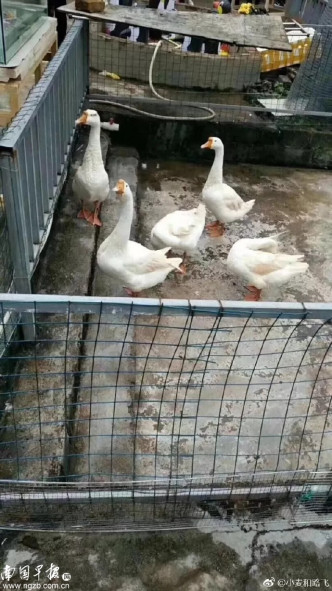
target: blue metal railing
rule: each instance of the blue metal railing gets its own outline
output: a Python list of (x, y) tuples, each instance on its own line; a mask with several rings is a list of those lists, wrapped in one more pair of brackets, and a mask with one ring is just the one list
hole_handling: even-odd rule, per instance
[(60, 49), (47, 68), (42, 78), (30, 94), (23, 107), (1, 139), (0, 144), (0, 167), (14, 277), (14, 290), (21, 293), (31, 293), (30, 280), (50, 228), (56, 203), (66, 177), (68, 158), (74, 133), (74, 122), (82, 106), (88, 84), (88, 27), (86, 21), (75, 21)]

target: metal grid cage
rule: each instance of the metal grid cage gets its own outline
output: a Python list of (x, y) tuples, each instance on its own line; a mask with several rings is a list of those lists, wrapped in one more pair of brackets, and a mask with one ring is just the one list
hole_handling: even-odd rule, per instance
[[(23, 342), (18, 332), (1, 360), (1, 407), (0, 475), (2, 482), (1, 499), (14, 504), (13, 512), (7, 507), (1, 518), (3, 523), (20, 521), (22, 510), (28, 525), (34, 520), (48, 528), (54, 521), (49, 512), (61, 501), (64, 506), (53, 514), (67, 513), (67, 527), (87, 524), (75, 503), (87, 502), (93, 505), (87, 519), (94, 527), (126, 528), (130, 521), (148, 527), (210, 517), (217, 511), (222, 515), (242, 509), (251, 521), (262, 519), (267, 509), (271, 518), (286, 499), (301, 501), (301, 509), (325, 506), (329, 498), (331, 458), (331, 310), (328, 305), (253, 305), (251, 309), (240, 303), (195, 302), (113, 299), (75, 298), (40, 296), (9, 296), (2, 301), (2, 315), (9, 312), (23, 313), (24, 323), (30, 325), (36, 336), (32, 343)], [(317, 477), (311, 498), (304, 496), (316, 470), (327, 474)], [(98, 500), (104, 508), (99, 517), (94, 502)]]
[[(113, 111), (128, 114), (169, 120), (207, 120), (250, 123), (260, 125), (277, 121), (280, 126), (295, 125), (329, 125), (332, 108), (331, 89), (332, 82), (330, 49), (332, 38), (332, 25), (315, 25), (300, 28), (292, 23), (287, 25), (292, 52), (269, 50), (253, 47), (241, 47), (201, 38), (165, 35), (157, 31), (144, 31), (140, 28), (117, 24), (113, 30), (111, 24), (90, 22), (90, 45), (89, 54), (90, 76), (90, 100), (97, 105), (111, 104)], [(160, 39), (157, 46), (154, 38)], [(130, 38), (122, 37), (126, 33)]]
[(262, 473), (189, 480), (185, 489), (180, 482), (157, 481), (118, 483), (110, 487), (109, 483), (83, 483), (79, 485), (71, 483), (0, 482), (0, 494), (2, 506), (1, 528), (25, 530), (100, 531), (122, 532), (127, 531), (154, 531), (172, 529), (205, 528), (216, 527), (225, 531), (231, 531), (275, 525), (286, 526), (310, 524), (331, 524), (331, 473), (310, 473), (306, 471), (293, 472)]

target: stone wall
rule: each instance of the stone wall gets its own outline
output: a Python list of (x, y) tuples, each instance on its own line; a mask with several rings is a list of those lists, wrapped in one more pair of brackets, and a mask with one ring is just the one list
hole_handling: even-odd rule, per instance
[[(213, 55), (182, 52), (164, 44), (159, 50), (155, 62), (153, 72), (153, 82), (173, 87), (184, 88), (195, 88), (219, 90), (231, 89), (240, 90), (257, 82), (260, 78), (261, 58), (258, 52), (245, 52), (225, 58)], [(90, 67), (100, 72), (105, 71), (118, 74), (123, 79), (128, 79), (147, 83), (149, 79), (149, 68), (155, 47), (140, 43), (129, 42), (115, 38), (108, 38), (96, 32), (90, 32)], [(100, 83), (103, 85), (103, 78)]]
[(120, 132), (117, 136), (117, 141), (125, 145), (134, 145), (142, 157), (165, 157), (179, 160), (200, 161), (210, 156), (200, 149), (200, 145), (211, 136), (221, 137), (225, 146), (225, 161), (231, 163), (245, 163), (325, 169), (332, 169), (332, 128), (326, 124), (325, 129), (319, 130), (315, 128), (315, 121), (311, 127), (306, 119), (302, 126), (297, 120), (298, 126), (278, 127), (278, 122), (265, 122), (252, 124), (241, 122), (206, 123), (202, 122), (164, 122), (151, 119), (116, 115), (116, 119), (120, 124)]

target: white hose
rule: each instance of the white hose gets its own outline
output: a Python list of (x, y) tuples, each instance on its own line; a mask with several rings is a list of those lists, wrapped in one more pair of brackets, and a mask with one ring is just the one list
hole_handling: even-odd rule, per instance
[[(105, 104), (122, 108), (126, 110), (153, 118), (157, 119), (175, 121), (205, 121), (213, 119), (217, 113), (210, 108), (199, 105), (195, 105), (191, 103), (183, 103), (183, 106), (199, 109), (208, 113), (207, 115), (194, 117), (189, 116), (185, 117), (159, 115), (144, 111), (140, 109), (114, 101), (101, 99), (94, 99), (92, 103)], [(176, 102), (178, 101), (161, 96), (155, 89), (153, 83), (153, 68), (158, 51), (162, 43), (161, 39), (156, 46), (149, 67), (149, 86), (153, 94), (160, 100), (171, 102)]]

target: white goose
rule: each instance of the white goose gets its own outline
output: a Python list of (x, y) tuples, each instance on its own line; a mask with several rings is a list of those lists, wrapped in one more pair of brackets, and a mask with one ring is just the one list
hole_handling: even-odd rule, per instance
[(177, 210), (165, 216), (155, 224), (151, 232), (151, 241), (154, 246), (158, 248), (168, 246), (175, 250), (183, 252), (183, 264), (180, 266), (185, 273), (185, 263), (189, 254), (191, 254), (196, 248), (204, 229), (206, 213), (206, 209), (204, 204), (199, 204), (198, 207), (190, 210)]
[(175, 270), (182, 272), (180, 267), (182, 258), (167, 258), (166, 253), (171, 250), (169, 246), (160, 250), (152, 251), (136, 242), (129, 240), (133, 216), (133, 197), (129, 185), (121, 178), (114, 189), (121, 203), (120, 217), (114, 230), (101, 244), (97, 253), (97, 263), (101, 270), (122, 283), (129, 295), (136, 297), (141, 291), (152, 287), (164, 281), (169, 273)]
[(214, 137), (210, 137), (206, 143), (201, 146), (202, 150), (204, 148), (215, 150), (215, 155), (214, 162), (202, 191), (203, 201), (208, 209), (214, 214), (217, 219), (214, 223), (207, 225), (208, 233), (213, 237), (222, 236), (225, 231), (225, 223), (227, 223), (242, 219), (253, 207), (255, 200), (244, 202), (234, 189), (223, 182), (224, 146), (220, 138)]
[(249, 294), (245, 299), (251, 301), (259, 301), (262, 289), (272, 285), (282, 285), (287, 282), (296, 275), (306, 272), (308, 268), (308, 264), (303, 261), (304, 255), (292, 255), (280, 253), (277, 239), (279, 235), (273, 237), (253, 239), (240, 239), (233, 245), (229, 252), (227, 260), (227, 266), (231, 271), (245, 279), (248, 283)]
[[(82, 209), (77, 216), (84, 219), (91, 224), (95, 226), (103, 225), (99, 218), (99, 214), (101, 205), (107, 198), (110, 192), (109, 179), (103, 163), (100, 136), (100, 131), (101, 125), (100, 118), (97, 112), (89, 109), (85, 111), (82, 115), (76, 122), (76, 124), (82, 124), (91, 126), (88, 145), (85, 152), (82, 164), (76, 172), (73, 182), (73, 191), (82, 204)], [(90, 208), (94, 205), (94, 212), (90, 212)]]

